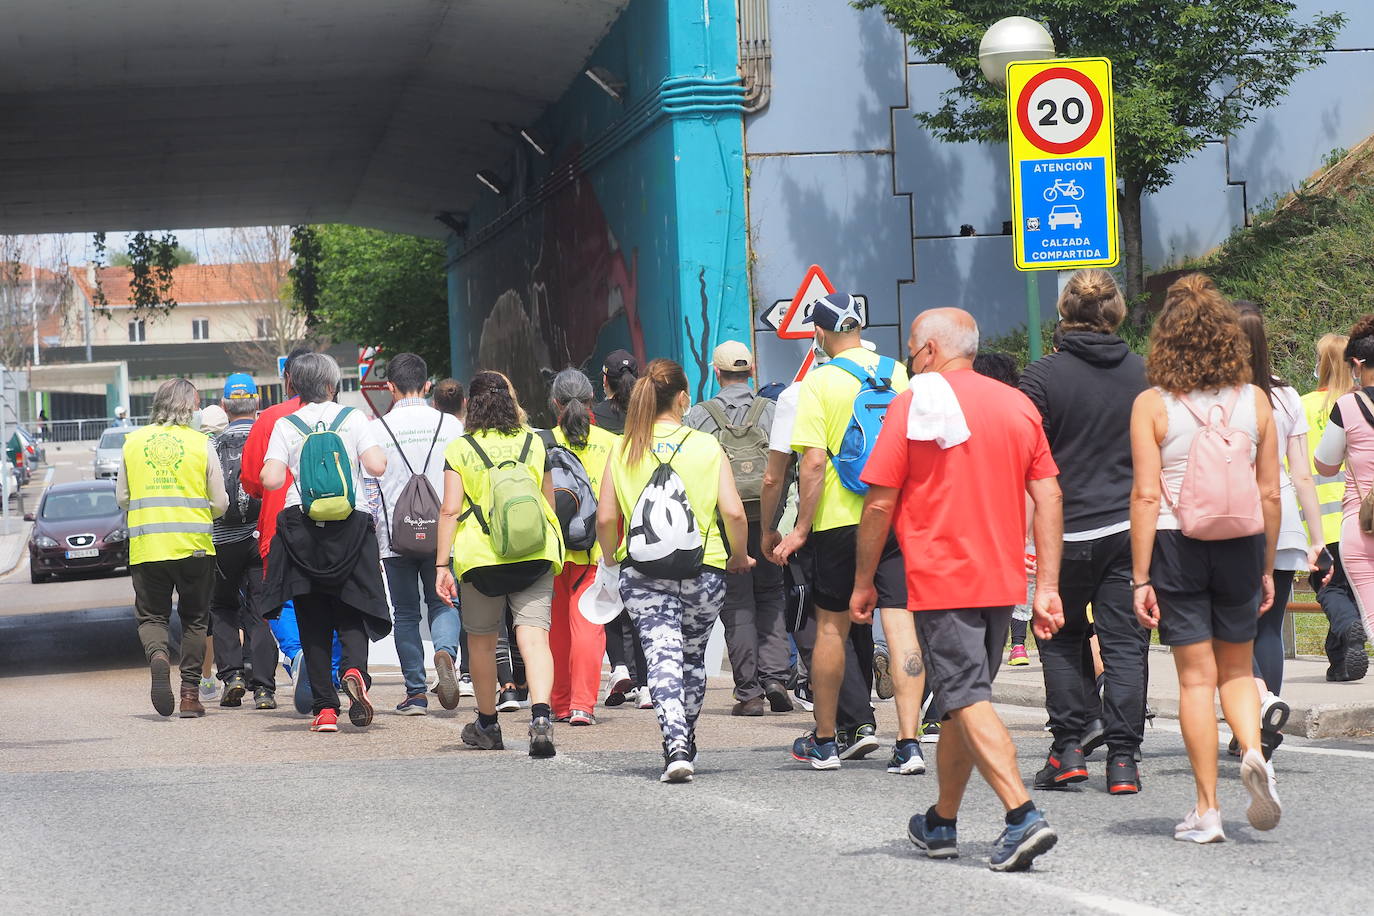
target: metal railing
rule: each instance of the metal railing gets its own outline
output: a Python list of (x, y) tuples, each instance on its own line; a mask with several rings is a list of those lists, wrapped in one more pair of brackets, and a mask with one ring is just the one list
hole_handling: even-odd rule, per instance
[[(54, 420), (28, 424), (30, 430), (37, 433), (44, 443), (59, 443), (85, 441), (98, 439), (103, 431), (115, 423), (115, 417), (102, 417), (73, 420)], [(135, 426), (142, 425), (147, 422), (147, 417), (130, 417), (129, 422)]]

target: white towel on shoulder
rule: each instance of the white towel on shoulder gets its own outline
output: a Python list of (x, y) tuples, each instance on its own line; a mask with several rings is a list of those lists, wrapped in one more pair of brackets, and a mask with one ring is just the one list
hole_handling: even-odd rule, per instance
[(934, 441), (944, 450), (967, 441), (971, 435), (959, 402), (947, 380), (939, 373), (924, 373), (910, 378), (910, 388), (912, 392), (907, 421), (907, 439), (914, 441)]

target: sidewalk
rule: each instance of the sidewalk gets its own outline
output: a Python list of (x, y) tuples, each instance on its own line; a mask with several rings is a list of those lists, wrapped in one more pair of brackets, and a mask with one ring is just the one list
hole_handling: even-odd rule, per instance
[(0, 522), (0, 575), (7, 574), (17, 567), (24, 556), (32, 526), (32, 522), (26, 522), (16, 513), (12, 513), (8, 520)]
[[(1286, 661), (1283, 697), (1293, 711), (1283, 731), (1290, 735), (1311, 738), (1340, 738), (1374, 734), (1374, 673), (1357, 682), (1333, 683), (1325, 681), (1326, 658), (1302, 656)], [(1016, 668), (1003, 664), (994, 683), (994, 698), (996, 702), (1025, 706), (1044, 707), (1043, 671), (1036, 654), (1031, 653), (1032, 665)], [(1155, 646), (1149, 654), (1150, 673), (1148, 703), (1159, 717), (1178, 718), (1178, 683), (1172, 657), (1167, 650)]]

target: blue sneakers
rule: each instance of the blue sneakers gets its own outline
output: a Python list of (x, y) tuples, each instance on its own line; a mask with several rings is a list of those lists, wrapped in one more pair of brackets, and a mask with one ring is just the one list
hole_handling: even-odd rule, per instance
[(313, 695), (302, 651), (298, 651), (293, 659), (291, 667), (294, 681), (293, 690), (293, 703), (298, 713), (304, 715), (310, 715), (313, 709)]
[(825, 742), (817, 742), (815, 733), (811, 732), (795, 740), (792, 749), (792, 755), (796, 760), (809, 763), (814, 770), (833, 770), (841, 767), (837, 744), (833, 739)]
[(1027, 871), (1036, 857), (1050, 850), (1057, 843), (1057, 835), (1039, 810), (1034, 810), (1023, 818), (1019, 825), (1007, 825), (996, 841), (990, 861), (990, 868), (995, 871)]
[(396, 706), (396, 710), (400, 715), (412, 716), (427, 715), (427, 696), (420, 694), (416, 695), (408, 695), (401, 703)]
[(917, 775), (926, 773), (926, 764), (918, 742), (912, 742), (905, 745), (898, 743), (894, 748), (886, 769), (887, 773), (898, 775)]
[(958, 858), (957, 840), (957, 831), (955, 827), (943, 826), (928, 826), (926, 814), (916, 814), (909, 820), (908, 837), (915, 846), (924, 851), (929, 858), (935, 859)]

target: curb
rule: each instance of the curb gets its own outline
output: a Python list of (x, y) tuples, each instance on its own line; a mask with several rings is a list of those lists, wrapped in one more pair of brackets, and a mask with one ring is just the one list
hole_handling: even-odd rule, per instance
[(32, 522), (23, 522), (19, 531), (0, 535), (0, 576), (6, 576), (15, 571), (24, 559), (28, 544), (28, 540), (32, 529)]

